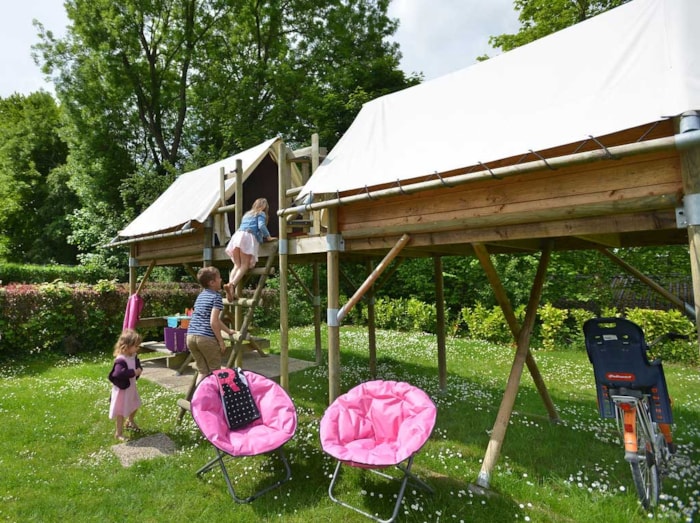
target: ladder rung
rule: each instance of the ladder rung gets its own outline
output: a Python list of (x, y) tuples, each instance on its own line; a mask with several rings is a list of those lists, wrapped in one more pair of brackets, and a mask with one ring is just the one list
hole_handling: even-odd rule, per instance
[(230, 306), (235, 304), (236, 305), (244, 307), (252, 307), (254, 303), (254, 299), (244, 298), (239, 298), (235, 300), (232, 302), (228, 301), (227, 298), (223, 297), (223, 300), (224, 306), (228, 305)]

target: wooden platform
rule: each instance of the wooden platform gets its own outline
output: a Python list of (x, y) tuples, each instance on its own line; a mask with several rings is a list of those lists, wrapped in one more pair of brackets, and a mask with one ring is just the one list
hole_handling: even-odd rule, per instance
[[(158, 384), (183, 395), (187, 393), (196, 371), (193, 363), (186, 365), (182, 373), (178, 375), (178, 368), (168, 367), (167, 357), (142, 360), (143, 371), (142, 378)], [(253, 371), (272, 379), (278, 379), (280, 375), (280, 357), (277, 353), (262, 357), (256, 352), (249, 352), (245, 351), (243, 357), (242, 369)], [(315, 365), (314, 362), (289, 358), (289, 372), (291, 373), (302, 370)]]

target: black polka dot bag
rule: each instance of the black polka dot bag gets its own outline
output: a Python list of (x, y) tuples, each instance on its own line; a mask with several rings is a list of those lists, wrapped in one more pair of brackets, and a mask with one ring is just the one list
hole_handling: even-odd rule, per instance
[(232, 430), (241, 428), (251, 423), (262, 416), (260, 413), (248, 386), (243, 372), (240, 368), (236, 369), (226, 368), (214, 372), (217, 378), (219, 389), (228, 426)]

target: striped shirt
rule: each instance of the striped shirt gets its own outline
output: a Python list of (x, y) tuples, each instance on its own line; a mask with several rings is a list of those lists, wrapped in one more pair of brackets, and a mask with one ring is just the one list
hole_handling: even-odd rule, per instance
[(212, 309), (223, 310), (223, 301), (220, 294), (210, 289), (204, 289), (197, 298), (194, 305), (194, 310), (188, 328), (187, 334), (200, 335), (214, 338), (215, 336), (211, 326), (211, 313)]

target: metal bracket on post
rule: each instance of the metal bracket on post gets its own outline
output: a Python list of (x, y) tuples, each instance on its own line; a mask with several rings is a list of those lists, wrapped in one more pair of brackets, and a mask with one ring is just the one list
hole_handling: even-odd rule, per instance
[(321, 299), (320, 295), (317, 295), (313, 297), (312, 304), (314, 307), (322, 305), (321, 304)]
[(331, 252), (333, 251), (344, 252), (344, 240), (341, 234), (326, 234), (327, 247), (327, 251)]
[(203, 260), (205, 261), (209, 261), (209, 262), (213, 260), (213, 249), (209, 247), (203, 249)]
[(676, 220), (678, 228), (686, 228), (689, 226), (695, 226), (700, 225), (700, 193), (693, 194), (685, 194), (683, 202), (683, 207), (676, 207)]
[(687, 132), (700, 130), (700, 111), (687, 111), (681, 115), (679, 126), (680, 135)]
[(286, 239), (279, 239), (278, 241), (279, 255), (287, 255), (289, 254), (288, 247), (288, 240)]
[(339, 324), (338, 317), (338, 309), (329, 309), (331, 308), (327, 309), (327, 325), (330, 327), (338, 327), (340, 323)]
[(128, 264), (129, 268), (139, 267), (138, 259), (134, 257), (129, 257)]

